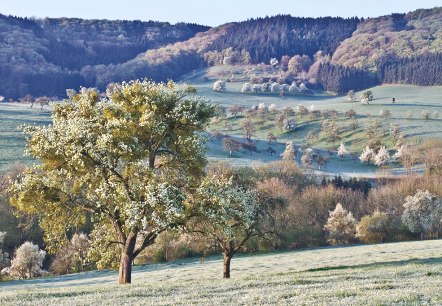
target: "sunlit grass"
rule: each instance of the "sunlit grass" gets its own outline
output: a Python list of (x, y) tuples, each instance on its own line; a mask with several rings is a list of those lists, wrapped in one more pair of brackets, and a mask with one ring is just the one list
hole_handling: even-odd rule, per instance
[(442, 240), (412, 242), (315, 249), (267, 254), (240, 256), (232, 260), (232, 280), (222, 280), (222, 259), (217, 257), (204, 260), (186, 260), (165, 264), (135, 267), (132, 286), (120, 286), (116, 284), (117, 273), (112, 271), (92, 272), (52, 278), (4, 283), (0, 285), (0, 305), (90, 305), (116, 304), (195, 305), (263, 305), (312, 304), (342, 305), (435, 304), (442, 304), (442, 294), (440, 290), (442, 283)]

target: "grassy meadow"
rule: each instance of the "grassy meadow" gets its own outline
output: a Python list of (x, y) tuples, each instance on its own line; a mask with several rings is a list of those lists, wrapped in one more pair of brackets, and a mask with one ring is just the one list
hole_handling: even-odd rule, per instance
[(131, 305), (307, 305), (381, 305), (390, 304), (411, 305), (442, 304), (442, 260), (441, 256), (442, 240), (410, 242), (319, 248), (306, 250), (242, 256), (235, 257), (232, 262), (232, 279), (228, 280), (222, 279), (222, 258), (215, 257), (202, 260), (191, 259), (162, 264), (138, 266), (134, 269), (132, 285), (120, 286), (116, 284), (117, 271), (94, 271), (71, 275), (1, 283), (0, 288), (0, 305), (101, 305), (108, 304)]
[[(234, 66), (228, 68), (229, 73), (236, 76), (236, 82), (226, 82), (226, 92), (219, 93), (212, 90), (213, 82), (222, 77), (226, 69), (223, 65), (195, 71), (181, 80), (196, 87), (199, 94), (226, 107), (236, 104), (242, 105), (247, 109), (262, 102), (267, 106), (274, 103), (279, 111), (287, 106), (295, 108), (299, 103), (309, 108), (313, 105), (318, 110), (335, 110), (339, 112), (336, 122), (343, 129), (340, 140), (333, 144), (321, 132), (316, 139), (306, 140), (309, 131), (320, 131), (323, 119), (293, 116), (297, 125), (295, 131), (285, 132), (275, 127), (274, 120), (276, 115), (272, 113), (264, 114), (252, 119), (257, 127), (254, 139), (260, 152), (251, 154), (243, 151), (236, 152), (231, 156), (223, 149), (222, 140), (212, 139), (208, 144), (208, 159), (213, 160), (227, 160), (233, 164), (245, 166), (256, 165), (279, 159), (287, 141), (291, 141), (299, 145), (309, 143), (312, 147), (323, 150), (335, 147), (342, 141), (350, 151), (358, 155), (366, 145), (365, 127), (377, 117), (382, 109), (388, 109), (391, 113), (391, 117), (382, 119), (385, 134), (384, 141), (390, 150), (394, 149), (393, 141), (388, 131), (390, 123), (395, 122), (399, 124), (407, 142), (414, 144), (430, 137), (442, 137), (442, 87), (423, 87), (404, 85), (385, 85), (372, 88), (374, 99), (370, 105), (364, 105), (359, 102), (346, 103), (346, 98), (332, 95), (321, 91), (315, 91), (313, 96), (287, 95), (283, 99), (277, 94), (264, 93), (260, 94), (240, 93), (242, 85), (249, 78), (243, 68)], [(24, 124), (50, 124), (49, 107), (41, 111), (26, 104), (12, 103), (1, 103), (0, 108), (0, 170), (4, 170), (16, 162), (31, 164), (30, 159), (23, 157), (24, 137), (19, 127)], [(321, 174), (340, 174), (344, 176), (367, 176), (372, 177), (386, 173), (401, 174), (404, 170), (397, 164), (393, 164), (385, 169), (379, 169), (374, 166), (361, 164), (358, 159), (353, 160), (348, 157), (343, 159), (332, 156), (327, 167), (321, 169)], [(211, 124), (210, 129), (239, 138), (244, 135), (241, 125), (244, 115), (234, 117), (229, 114), (227, 118)], [(350, 121), (344, 114), (349, 109), (355, 110), (359, 127), (354, 130), (347, 127)], [(277, 143), (271, 144), (277, 153), (273, 155), (264, 152), (269, 146), (266, 135), (270, 132), (277, 136)], [(427, 109), (433, 117), (429, 120), (423, 120), (420, 113)], [(276, 72), (256, 66), (253, 71), (263, 69), (260, 73), (272, 75)], [(314, 166), (307, 170), (318, 171), (318, 166)], [(441, 115), (437, 119), (433, 116), (436, 111)], [(393, 97), (397, 99), (395, 105), (390, 101)], [(226, 128), (225, 123), (231, 124), (231, 129)], [(355, 97), (360, 97), (360, 91)]]
[[(264, 163), (278, 158), (284, 149), (284, 143), (290, 141), (299, 145), (307, 143), (315, 148), (324, 150), (337, 147), (341, 141), (346, 145), (347, 149), (358, 156), (366, 145), (366, 127), (376, 119), (382, 122), (384, 133), (383, 141), (393, 155), (395, 146), (389, 131), (391, 123), (398, 123), (407, 143), (412, 145), (420, 143), (428, 138), (442, 138), (442, 86), (424, 87), (405, 85), (386, 85), (370, 88), (375, 98), (368, 106), (359, 102), (359, 98), (362, 92), (356, 92), (356, 102), (347, 102), (345, 97), (332, 95), (322, 91), (315, 91), (313, 96), (293, 95), (287, 94), (283, 99), (276, 93), (242, 93), (241, 89), (244, 82), (249, 82), (251, 72), (244, 68), (219, 66), (197, 71), (182, 80), (197, 87), (198, 93), (227, 108), (236, 104), (242, 105), (247, 110), (263, 102), (267, 107), (274, 103), (279, 111), (287, 107), (295, 108), (299, 103), (309, 109), (313, 106), (320, 111), (329, 110), (335, 110), (339, 113), (335, 123), (341, 128), (340, 139), (332, 144), (325, 134), (320, 132), (322, 125), (322, 118), (315, 118), (292, 116), (296, 123), (296, 129), (290, 132), (282, 131), (274, 125), (276, 114), (271, 112), (266, 114), (250, 117), (257, 128), (254, 138), (258, 149), (262, 152), (268, 148), (267, 135), (272, 132), (278, 139), (278, 143), (272, 145), (277, 154), (270, 156), (266, 153), (258, 153), (251, 156), (245, 152), (236, 152), (231, 156), (222, 148), (222, 141), (213, 140), (209, 147), (209, 157), (216, 159), (226, 159), (236, 164), (245, 165)], [(379, 169), (373, 166), (362, 165), (358, 159), (352, 161), (350, 158), (340, 159), (333, 155), (324, 173), (337, 173), (347, 176), (374, 176), (387, 172), (397, 174), (403, 173), (401, 166), (394, 163), (385, 169)], [(228, 117), (212, 124), (209, 129), (240, 138), (244, 136), (241, 122), (246, 116), (239, 114), (235, 117), (227, 113)], [(212, 88), (215, 80), (219, 79), (226, 79), (226, 74), (236, 77), (236, 82), (226, 82), (226, 92), (214, 92)], [(354, 129), (349, 127), (351, 120), (343, 114), (350, 109), (355, 110), (358, 127)], [(392, 116), (385, 118), (380, 118), (380, 110), (389, 110)], [(421, 116), (422, 111), (430, 112), (430, 120), (424, 120)], [(316, 138), (307, 140), (307, 136), (310, 131), (318, 133)], [(392, 97), (397, 101), (392, 103)], [(228, 129), (225, 124), (231, 125)]]
[(20, 127), (23, 125), (34, 124), (40, 124), (38, 125), (48, 124), (51, 122), (49, 108), (47, 107), (41, 111), (39, 105), (31, 109), (29, 105), (17, 103), (0, 103), (0, 170), (5, 170), (15, 163), (19, 162), (20, 163), (29, 164), (33, 162), (28, 158), (23, 156), (25, 147), (25, 137), (22, 132)]

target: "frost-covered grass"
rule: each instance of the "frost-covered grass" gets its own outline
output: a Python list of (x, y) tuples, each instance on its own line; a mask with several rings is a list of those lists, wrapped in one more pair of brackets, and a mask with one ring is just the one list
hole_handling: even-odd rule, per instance
[(31, 109), (29, 104), (9, 103), (0, 103), (0, 170), (4, 170), (11, 166), (14, 162), (26, 163), (30, 163), (31, 160), (23, 156), (24, 146), (24, 136), (19, 128), (21, 125), (28, 124), (50, 124), (50, 119), (48, 107), (40, 111), (40, 107), (36, 105)]
[(354, 305), (367, 304), (371, 305), (402, 304), (408, 305), (425, 304), (442, 304), (442, 294), (440, 290), (442, 283), (442, 240), (412, 242), (315, 249), (268, 254), (240, 256), (232, 260), (232, 280), (221, 280), (222, 262), (221, 258), (210, 258), (204, 261), (192, 260), (163, 264), (135, 267), (132, 285), (120, 286), (116, 284), (116, 272), (109, 271), (85, 273), (59, 277), (4, 283), (0, 284), (0, 305), (91, 305), (139, 304), (156, 305), (263, 305), (304, 305)]

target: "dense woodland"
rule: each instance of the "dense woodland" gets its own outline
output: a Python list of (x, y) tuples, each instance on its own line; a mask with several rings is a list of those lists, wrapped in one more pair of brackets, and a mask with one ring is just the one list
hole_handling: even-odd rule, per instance
[(212, 64), (223, 65), (223, 61), (214, 62), (212, 57), (229, 50), (244, 58), (235, 64), (249, 64), (268, 63), (276, 57), (283, 66), (284, 59), (305, 55), (314, 60), (319, 51), (322, 55), (320, 70), (318, 63), (305, 81), (313, 80), (327, 90), (342, 94), (351, 89), (356, 90), (384, 83), (401, 83), (421, 85), (441, 85), (442, 23), (442, 7), (426, 10), (419, 10), (405, 14), (394, 14), (377, 18), (365, 19), (352, 18), (348, 19), (327, 17), (321, 18), (298, 18), (285, 15), (247, 20), (243, 22), (227, 24), (214, 28), (193, 24), (158, 22), (91, 20), (61, 18), (57, 19), (29, 19), (0, 15), (0, 95), (10, 99), (16, 99), (27, 94), (65, 97), (65, 89), (83, 86), (104, 89), (109, 83), (142, 78), (148, 78), (158, 81), (175, 80), (192, 71)]

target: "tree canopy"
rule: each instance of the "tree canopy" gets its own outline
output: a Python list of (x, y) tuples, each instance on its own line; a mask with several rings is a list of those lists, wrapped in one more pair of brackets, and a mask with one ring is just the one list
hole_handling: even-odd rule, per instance
[(12, 204), (21, 211), (38, 215), (48, 243), (49, 252), (61, 247), (58, 242), (65, 241), (67, 231), (84, 223), (86, 214), (90, 215), (96, 227), (111, 225), (115, 231), (109, 244), (115, 243), (121, 247), (120, 270), (120, 283), (131, 283), (131, 265), (133, 260), (144, 248), (153, 243), (158, 234), (167, 229), (181, 225), (186, 219), (186, 190), (197, 183), (203, 172), (206, 161), (201, 133), (215, 112), (215, 107), (195, 95), (192, 87), (180, 86), (173, 83), (159, 84), (147, 81), (134, 81), (129, 83), (114, 84), (107, 89), (107, 98), (100, 100), (97, 90), (84, 88), (66, 103), (54, 105), (52, 117), (53, 124), (46, 126), (27, 126), (24, 130), (28, 137), (26, 154), (39, 160), (39, 164), (26, 169), (22, 177), (13, 186)]

